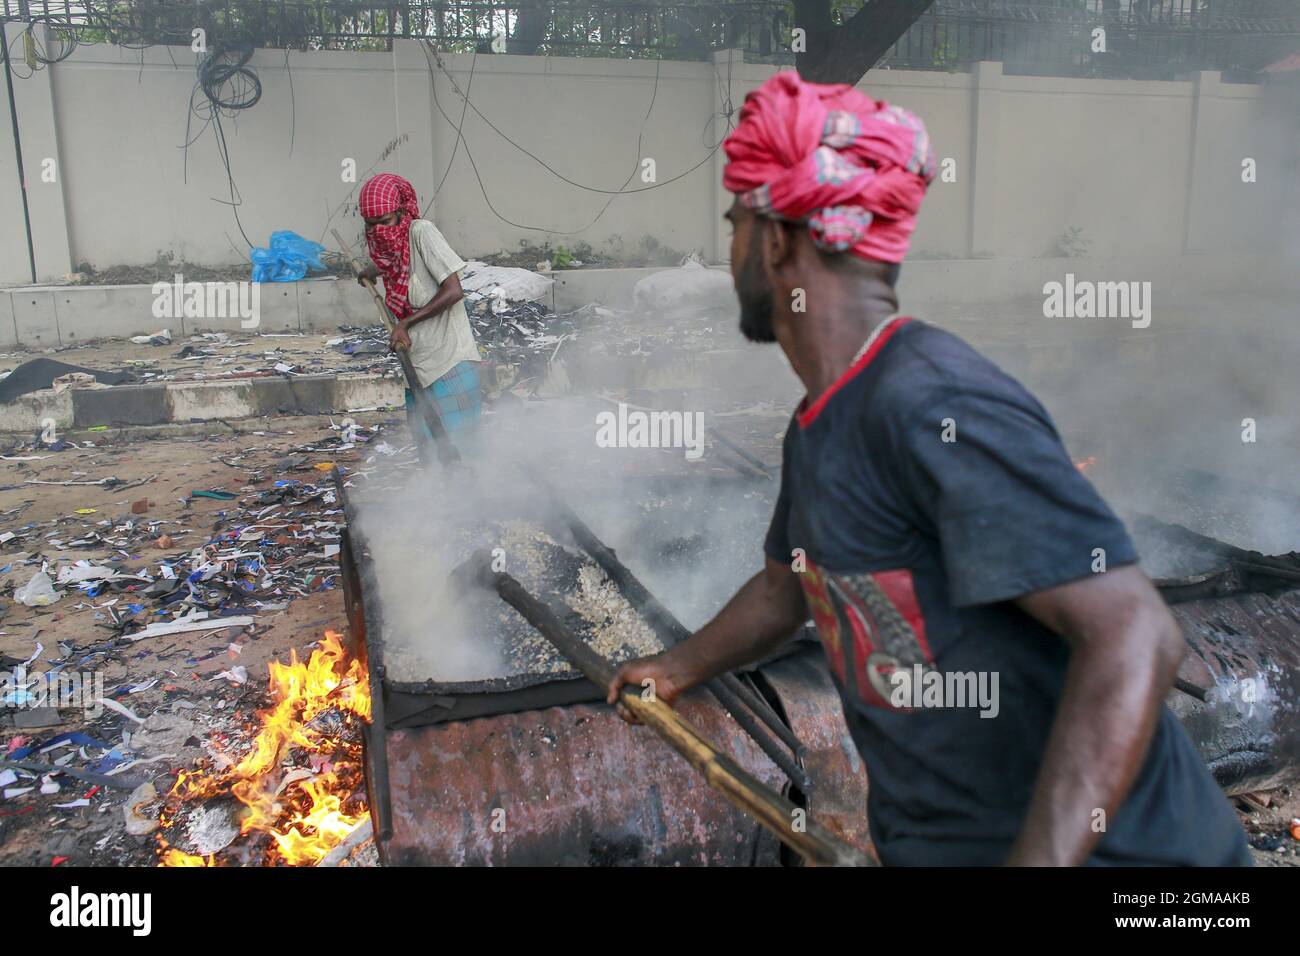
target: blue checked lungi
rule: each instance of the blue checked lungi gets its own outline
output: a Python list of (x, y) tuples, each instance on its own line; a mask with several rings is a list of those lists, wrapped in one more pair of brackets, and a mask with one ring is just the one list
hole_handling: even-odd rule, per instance
[[(426, 394), (434, 404), (448, 433), (454, 438), (458, 433), (467, 436), (477, 429), (481, 416), (481, 392), (477, 363), (464, 360), (425, 389)], [(415, 405), (414, 395), (407, 388), (405, 398), (409, 427), (419, 443), (433, 443), (432, 435)]]

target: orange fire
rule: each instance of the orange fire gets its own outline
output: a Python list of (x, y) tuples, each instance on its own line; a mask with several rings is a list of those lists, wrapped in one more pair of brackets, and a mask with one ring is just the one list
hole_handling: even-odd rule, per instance
[[(352, 796), (361, 779), (360, 748), (311, 725), (313, 719), (331, 710), (341, 715), (347, 726), (355, 719), (370, 720), (371, 706), (367, 678), (359, 660), (348, 661), (339, 634), (329, 631), (305, 664), (292, 652), (289, 664), (269, 663), (270, 692), (275, 705), (259, 713), (260, 729), (248, 753), (238, 763), (218, 773), (204, 771), (180, 772), (160, 821), (164, 831), (174, 826), (181, 803), (229, 792), (247, 808), (241, 823), (241, 836), (256, 831), (268, 834), (273, 842), (267, 862), (294, 865), (315, 864), (364, 820), (366, 813)], [(160, 839), (160, 866), (212, 866), (214, 860), (184, 853)], [(284, 764), (291, 757), (308, 756), (314, 768)]]
[(1082, 473), (1087, 473), (1097, 462), (1096, 456), (1090, 456), (1074, 462), (1076, 468)]
[(169, 867), (214, 867), (213, 856), (204, 857), (185, 853), (173, 847), (168, 847), (161, 855), (159, 865)]

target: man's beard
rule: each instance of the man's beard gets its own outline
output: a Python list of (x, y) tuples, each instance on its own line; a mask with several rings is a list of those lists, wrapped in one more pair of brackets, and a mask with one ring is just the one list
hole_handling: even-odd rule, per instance
[(759, 257), (751, 251), (740, 273), (737, 285), (737, 293), (740, 305), (740, 331), (750, 342), (771, 343), (776, 341), (772, 318), (773, 314), (773, 296), (770, 287), (766, 288)]

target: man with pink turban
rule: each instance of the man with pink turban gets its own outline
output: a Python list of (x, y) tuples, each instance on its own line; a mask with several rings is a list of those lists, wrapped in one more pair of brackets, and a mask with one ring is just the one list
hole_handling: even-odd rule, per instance
[(746, 98), (737, 127), (726, 141), (725, 186), (733, 193), (731, 263), (746, 337), (779, 344), (808, 392), (786, 429), (780, 490), (765, 544), (766, 564), (703, 629), (664, 653), (623, 665), (608, 690), (652, 680), (655, 693), (669, 703), (690, 687), (773, 652), (812, 618), (869, 781), (868, 817), (873, 846), (884, 864), (1244, 864), (1251, 859), (1237, 817), (1164, 701), (1185, 649), (1177, 624), (1141, 569), (1125, 527), (1072, 463), (1047, 412), (1024, 388), (954, 335), (899, 313), (895, 283), (935, 166), (927, 131), (915, 115), (844, 86), (817, 85), (782, 71)]
[[(464, 304), (459, 275), (466, 264), (452, 249), (433, 222), (422, 218), (415, 190), (405, 178), (387, 173), (374, 176), (361, 186), (358, 207), (365, 224), (365, 238), (374, 267), (364, 271), (362, 278), (382, 277), (386, 302), (398, 323), (390, 338), (390, 348), (407, 347), (419, 382), (437, 408), (448, 432), (463, 444), (478, 426), (481, 412), (481, 393), (477, 369), (481, 359)], [(409, 390), (406, 396), (407, 420), (423, 463), (433, 461), (432, 438)]]

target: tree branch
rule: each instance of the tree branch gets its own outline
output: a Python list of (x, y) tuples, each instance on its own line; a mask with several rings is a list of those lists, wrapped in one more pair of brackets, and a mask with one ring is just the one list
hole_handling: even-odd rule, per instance
[(796, 55), (796, 66), (803, 79), (814, 82), (856, 84), (863, 76), (931, 5), (934, 0), (869, 0), (844, 24), (837, 26), (832, 22), (830, 0), (794, 0), (795, 18), (793, 26), (806, 30), (807, 51)]

